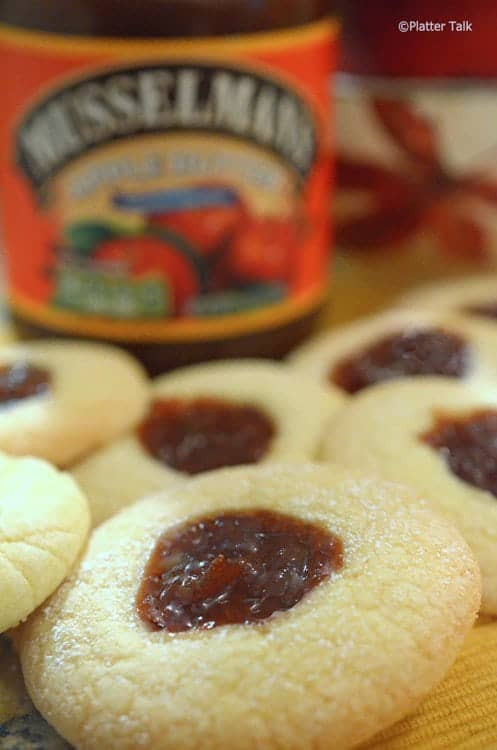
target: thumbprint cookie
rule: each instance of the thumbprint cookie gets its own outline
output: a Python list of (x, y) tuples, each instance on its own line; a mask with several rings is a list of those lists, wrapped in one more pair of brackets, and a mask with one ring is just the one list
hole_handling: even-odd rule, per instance
[(431, 378), (383, 384), (370, 389), (351, 401), (330, 426), (324, 444), (324, 458), (410, 486), (440, 512), (456, 524), (475, 554), (481, 568), (483, 584), (482, 608), (485, 613), (497, 615), (497, 398), (443, 378)]
[(479, 603), (479, 572), (470, 551), (457, 530), (395, 484), (358, 477), (332, 466), (274, 464), (221, 470), (177, 484), (161, 495), (139, 502), (98, 527), (78, 568), (44, 608), (24, 625), (18, 640), (27, 689), (37, 708), (68, 742), (86, 750), (210, 750), (229, 749), (346, 750), (365, 740), (410, 712), (451, 666), (475, 618)]
[(146, 408), (148, 393), (148, 382), (140, 365), (127, 354), (116, 348), (100, 344), (45, 340), (0, 348), (0, 449), (12, 455), (31, 455), (46, 459), (61, 467), (65, 467), (131, 427), (140, 419)]
[(497, 390), (497, 330), (462, 316), (419, 310), (396, 310), (350, 324), (335, 331), (325, 333), (304, 345), (290, 356), (289, 363), (294, 370), (312, 377), (320, 383), (342, 389), (345, 394), (353, 395), (376, 383), (409, 377), (432, 376), (443, 376)]
[(153, 383), (149, 411), (132, 433), (110, 444), (75, 467), (73, 475), (88, 496), (95, 526), (124, 507), (179, 480), (223, 467), (254, 464), (278, 460), (306, 460), (316, 457), (325, 424), (345, 400), (338, 389), (328, 391), (309, 379), (293, 374), (280, 364), (247, 360), (212, 363), (183, 369), (159, 378)]
[(415, 288), (400, 299), (400, 306), (408, 307), (424, 308), (441, 311), (446, 310), (465, 314), (481, 320), (497, 321), (497, 276), (491, 274), (422, 285)]

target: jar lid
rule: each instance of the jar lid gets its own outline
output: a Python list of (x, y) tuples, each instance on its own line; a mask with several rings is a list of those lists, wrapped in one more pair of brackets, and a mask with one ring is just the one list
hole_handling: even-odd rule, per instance
[(495, 29), (497, 22), (497, 5), (491, 0), (481, 0), (478, 4), (471, 0), (403, 0), (394, 4), (389, 0), (378, 0), (374, 3), (364, 3), (359, 0), (348, 0), (343, 12), (343, 45), (341, 71), (365, 75), (378, 75), (406, 77), (497, 77), (497, 56), (495, 48)]

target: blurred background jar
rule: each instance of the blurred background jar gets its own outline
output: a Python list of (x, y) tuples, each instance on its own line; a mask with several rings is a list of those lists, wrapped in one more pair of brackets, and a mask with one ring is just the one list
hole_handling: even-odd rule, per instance
[(334, 322), (370, 312), (391, 302), (403, 289), (425, 280), (497, 270), (497, 47), (495, 32), (497, 24), (497, 7), (492, 0), (409, 0), (364, 2), (349, 0), (343, 3), (343, 36), (342, 57), (337, 84), (338, 107), (337, 164), (338, 195), (334, 206), (338, 251), (335, 278)]
[(93, 0), (0, 0), (0, 68), (2, 75), (0, 138), (0, 184), (8, 301), (14, 320), (21, 335), (57, 335), (111, 340), (138, 354), (152, 372), (207, 359), (244, 356), (280, 357), (309, 333), (327, 293), (330, 249), (329, 210), (334, 142), (330, 120), (329, 77), (335, 66), (338, 26), (326, 0)]

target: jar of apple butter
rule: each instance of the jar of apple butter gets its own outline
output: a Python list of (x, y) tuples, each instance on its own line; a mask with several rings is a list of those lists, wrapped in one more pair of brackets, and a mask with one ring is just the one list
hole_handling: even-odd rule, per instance
[(334, 69), (337, 29), (328, 0), (135, 0), (0, 0), (0, 63), (2, 74), (0, 138), (0, 190), (8, 304), (21, 335), (55, 335), (101, 339), (121, 344), (139, 356), (153, 374), (195, 361), (232, 356), (280, 357), (309, 332), (327, 287), (330, 239), (329, 212), (333, 137), (330, 122), (330, 75)]

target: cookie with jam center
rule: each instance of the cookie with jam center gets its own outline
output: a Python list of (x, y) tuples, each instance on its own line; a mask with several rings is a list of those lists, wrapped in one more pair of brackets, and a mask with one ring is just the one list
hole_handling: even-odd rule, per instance
[(427, 284), (416, 287), (410, 292), (401, 297), (398, 304), (402, 307), (443, 311), (449, 311), (468, 315), (480, 321), (486, 321), (491, 324), (497, 323), (497, 275), (489, 274)]
[(19, 648), (28, 690), (37, 708), (71, 744), (91, 750), (199, 750), (279, 748), (298, 750), (353, 747), (408, 713), (441, 678), (452, 663), (474, 621), (479, 604), (479, 575), (474, 559), (459, 533), (399, 486), (355, 476), (339, 468), (306, 464), (278, 464), (221, 470), (176, 485), (160, 496), (142, 501), (98, 527), (77, 571), (19, 633)]
[(131, 357), (116, 347), (94, 343), (45, 340), (0, 347), (0, 450), (13, 455), (31, 455), (46, 459), (58, 466), (65, 467), (131, 427), (140, 419), (146, 407), (148, 395), (148, 381), (141, 366)]
[(148, 412), (133, 432), (107, 446), (75, 467), (73, 475), (88, 496), (95, 526), (126, 506), (177, 481), (209, 471), (231, 466), (256, 464), (279, 460), (306, 460), (316, 457), (325, 424), (343, 403), (343, 397), (337, 389), (325, 390), (310, 380), (295, 375), (279, 364), (254, 360), (233, 360), (185, 368), (159, 378), (153, 382)]
[(468, 317), (426, 310), (393, 310), (370, 318), (361, 320), (319, 336), (302, 346), (290, 356), (288, 363), (294, 370), (312, 377), (320, 383), (343, 389), (343, 393), (353, 396), (376, 383), (412, 377), (441, 376), (476, 384), (481, 387), (492, 387), (497, 391), (497, 330)]
[(325, 459), (408, 485), (456, 524), (475, 554), (481, 568), (483, 583), (482, 612), (497, 616), (497, 397), (494, 393), (472, 389), (443, 378), (430, 378), (377, 385), (353, 399), (330, 426), (324, 445), (323, 455)]
[(13, 458), (0, 453), (0, 633), (17, 625), (36, 609), (57, 587), (70, 571), (83, 545), (90, 525), (88, 505), (86, 499), (70, 476), (60, 472), (44, 461), (30, 458)]

